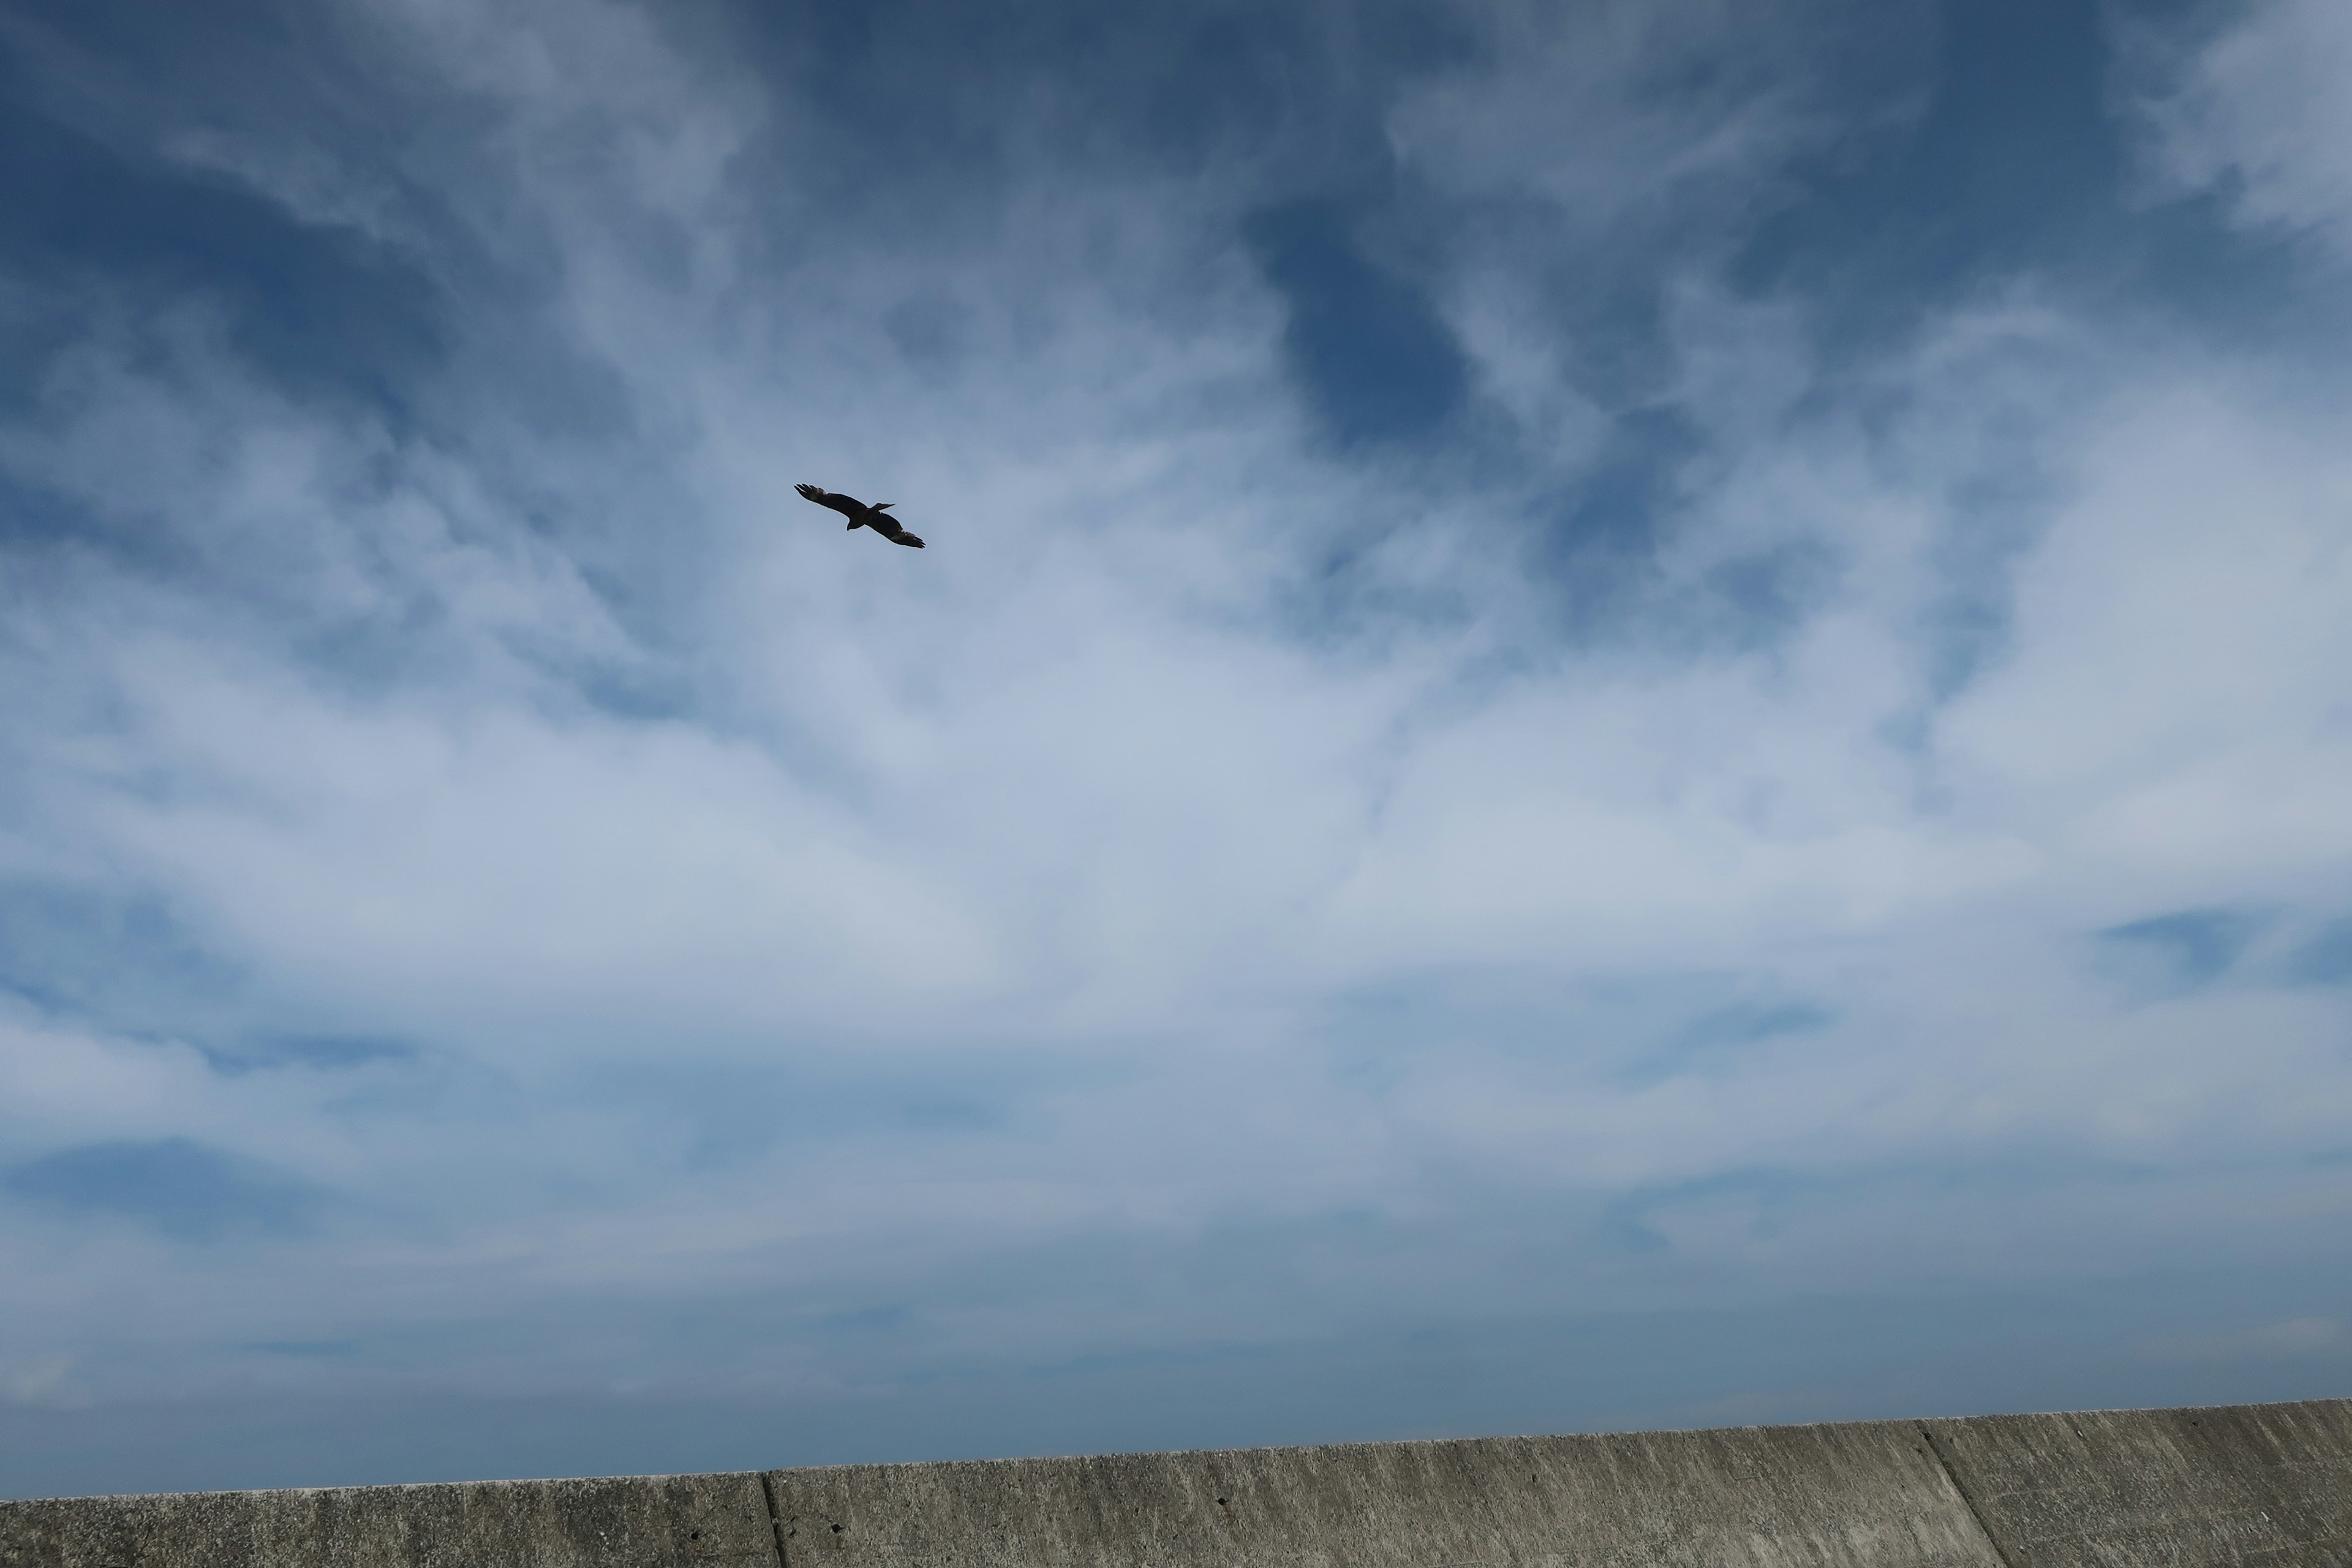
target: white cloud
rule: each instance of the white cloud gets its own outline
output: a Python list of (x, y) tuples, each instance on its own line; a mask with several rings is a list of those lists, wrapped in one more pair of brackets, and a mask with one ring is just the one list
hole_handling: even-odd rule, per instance
[(2004, 665), (1959, 700), (1938, 728), (1946, 748), (2015, 819), (2032, 813), (2070, 850), (2109, 870), (2120, 898), (2147, 897), (2149, 880), (2162, 879), (2186, 901), (2242, 898), (2254, 887), (2300, 888), (2305, 870), (2332, 879), (2352, 848), (2330, 802), (2352, 785), (2352, 735), (2344, 725), (2342, 671), (2352, 658), (2344, 611), (2352, 601), (2352, 542), (2343, 527), (2352, 479), (2325, 423), (2274, 405), (2215, 372), (2116, 398), (2084, 444), (2069, 504), (2019, 574), (2012, 648)]
[(1688, 222), (1695, 209), (1753, 203), (1790, 157), (1831, 129), (1811, 103), (1816, 62), (1845, 19), (1801, 0), (1757, 11), (1706, 0), (1682, 0), (1671, 5), (1602, 4), (1564, 15), (1545, 7), (1509, 4), (1464, 8), (1476, 18), (1480, 57), (1474, 67), (1445, 73), (1400, 103), (1389, 118), (1389, 137), (1402, 163), (1463, 195), (1536, 195), (1586, 231)]
[[(2258, 0), (2213, 37), (2170, 63), (2169, 79), (2142, 105), (2154, 131), (2157, 167), (2168, 179), (2191, 188), (2220, 187), (2231, 195), (2248, 222), (2323, 233), (2340, 247), (2352, 244), (2352, 112), (2341, 87), (2352, 71), (2352, 16), (2328, 0)], [(2143, 68), (2152, 76), (2157, 42), (2142, 39)]]

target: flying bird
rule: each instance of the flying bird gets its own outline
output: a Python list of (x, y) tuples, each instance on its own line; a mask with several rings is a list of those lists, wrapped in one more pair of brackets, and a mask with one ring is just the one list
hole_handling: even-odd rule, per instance
[(841, 513), (849, 519), (848, 529), (854, 531), (862, 526), (869, 527), (894, 543), (918, 549), (925, 548), (924, 541), (903, 528), (898, 520), (887, 514), (893, 502), (869, 506), (842, 493), (829, 492), (817, 486), (803, 483), (794, 487), (798, 493), (808, 500)]

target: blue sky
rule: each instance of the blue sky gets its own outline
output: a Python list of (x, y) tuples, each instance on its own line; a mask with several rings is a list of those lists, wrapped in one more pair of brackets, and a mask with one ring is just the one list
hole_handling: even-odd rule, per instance
[[(1155, 6), (333, 0), (322, 5), (15, 4), (0, 13), (0, 1495), (602, 1472), (2313, 1396), (2352, 1385), (2352, 14), (2333, 0)], [(793, 496), (798, 479), (896, 503), (930, 549), (893, 551)]]

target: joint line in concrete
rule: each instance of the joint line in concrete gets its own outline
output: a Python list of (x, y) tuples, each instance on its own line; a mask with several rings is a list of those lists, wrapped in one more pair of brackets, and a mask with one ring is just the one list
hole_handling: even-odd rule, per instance
[(772, 1471), (763, 1469), (760, 1473), (761, 1483), (770, 1520), (778, 1568), (788, 1568), (788, 1556), (785, 1542), (784, 1521), (779, 1510)]
[(1930, 1428), (1923, 1422), (1918, 1427), (1930, 1453), (1945, 1474), (2003, 1568), (2016, 1568), (1998, 1538), (1992, 1531), (1976, 1500)]

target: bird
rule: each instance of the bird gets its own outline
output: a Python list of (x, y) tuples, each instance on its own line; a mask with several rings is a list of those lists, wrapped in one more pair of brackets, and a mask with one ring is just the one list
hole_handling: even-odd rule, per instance
[(802, 483), (794, 486), (796, 492), (808, 500), (841, 513), (849, 519), (848, 529), (854, 531), (862, 526), (869, 527), (894, 543), (916, 549), (925, 548), (924, 541), (903, 528), (898, 519), (888, 515), (889, 502), (870, 506), (845, 494), (827, 491), (818, 486)]

